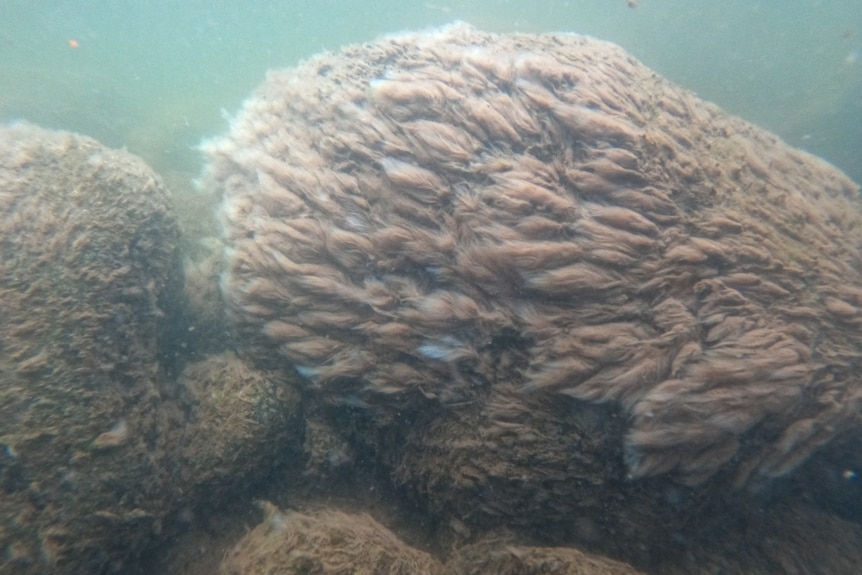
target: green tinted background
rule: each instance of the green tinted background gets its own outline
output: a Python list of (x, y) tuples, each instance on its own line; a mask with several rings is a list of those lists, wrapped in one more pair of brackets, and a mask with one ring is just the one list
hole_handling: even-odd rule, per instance
[(730, 111), (774, 131), (788, 142), (824, 157), (862, 182), (862, 3), (858, 0), (718, 0), (639, 0), (634, 8), (625, 0), (479, 0), (458, 2), (309, 0), (288, 2), (187, 0), (92, 0), (70, 1), (0, 0), (0, 121), (25, 119), (50, 127), (69, 129), (91, 135), (114, 147), (128, 147), (162, 172), (198, 173), (201, 163), (194, 146), (203, 138), (226, 130), (225, 116), (234, 113), (244, 98), (261, 82), (267, 69), (292, 65), (314, 53), (408, 29), (420, 29), (461, 19), (488, 31), (569, 31), (587, 34), (618, 43), (653, 69)]

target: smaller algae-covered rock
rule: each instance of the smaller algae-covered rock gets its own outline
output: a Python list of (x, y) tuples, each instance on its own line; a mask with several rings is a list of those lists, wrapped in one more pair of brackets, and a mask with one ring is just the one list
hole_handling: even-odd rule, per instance
[(172, 488), (194, 491), (193, 501), (210, 503), (224, 498), (227, 491), (248, 477), (271, 468), (293, 449), (297, 452), (302, 448), (297, 440), (301, 435), (298, 425), (297, 410), (299, 403), (298, 393), (284, 374), (271, 374), (255, 369), (230, 352), (210, 356), (185, 368), (176, 383), (177, 401), (171, 403), (172, 410), (165, 405), (163, 411), (172, 414), (171, 425), (163, 427), (164, 462), (176, 470), (178, 476)]
[(461, 548), (447, 564), (448, 572), (454, 575), (517, 575), (532, 574), (555, 575), (641, 575), (643, 573), (626, 564), (572, 548), (552, 547), (532, 547), (491, 539)]
[(324, 510), (311, 514), (295, 512), (281, 512), (273, 504), (263, 503), (266, 519), (240, 541), (227, 555), (220, 568), (221, 575), (290, 575), (304, 573), (314, 573), (320, 575), (335, 575), (349, 573), (356, 575), (440, 575), (444, 572), (441, 564), (428, 554), (407, 545), (388, 529), (365, 514), (354, 515), (332, 510)]

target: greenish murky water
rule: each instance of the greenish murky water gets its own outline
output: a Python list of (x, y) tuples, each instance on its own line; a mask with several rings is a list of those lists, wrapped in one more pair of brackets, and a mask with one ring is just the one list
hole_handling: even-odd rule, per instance
[(859, 0), (720, 1), (662, 0), (606, 0), (540, 1), (490, 0), (263, 1), (233, 2), (205, 0), (99, 0), (61, 1), (1, 0), (0, 5), (0, 121), (26, 119), (45, 126), (78, 131), (139, 154), (159, 171), (195, 174), (200, 168), (195, 146), (202, 138), (225, 130), (224, 112), (231, 113), (262, 80), (266, 69), (289, 66), (317, 52), (403, 30), (437, 26), (457, 19), (490, 31), (574, 31), (617, 42), (653, 69), (730, 111), (774, 131), (789, 143), (829, 159), (858, 181), (862, 180), (862, 4)]

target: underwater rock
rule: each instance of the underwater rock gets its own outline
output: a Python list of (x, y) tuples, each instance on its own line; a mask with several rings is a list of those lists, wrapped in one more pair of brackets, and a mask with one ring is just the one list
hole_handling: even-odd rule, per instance
[(287, 383), (291, 376), (268, 377), (227, 353), (187, 366), (176, 381), (162, 363), (167, 354), (164, 338), (180, 300), (179, 231), (164, 184), (141, 160), (125, 152), (109, 150), (90, 138), (21, 124), (0, 128), (0, 319), (3, 325), (0, 359), (0, 572), (14, 574), (122, 572), (144, 550), (172, 529), (176, 516), (195, 503), (213, 503), (241, 482), (280, 458), (273, 452), (285, 453), (298, 399)]
[(643, 573), (628, 565), (599, 556), (589, 554), (573, 548), (553, 547), (531, 547), (504, 540), (490, 539), (459, 549), (446, 565), (449, 573), (453, 575), (517, 575), (530, 574), (563, 575), (638, 575)]
[(862, 526), (857, 522), (847, 521), (805, 503), (784, 502), (768, 509), (760, 509), (748, 514), (744, 521), (728, 520), (718, 530), (702, 533), (697, 537), (678, 540), (676, 553), (667, 555), (654, 566), (650, 572), (663, 575), (681, 575), (693, 573), (742, 573), (753, 575), (768, 575), (779, 573), (852, 575), (858, 572), (862, 557), (862, 550), (858, 544), (862, 533)]
[(218, 571), (223, 575), (251, 575), (261, 573), (280, 575), (307, 573), (330, 575), (349, 573), (357, 575), (431, 575), (444, 573), (442, 565), (427, 553), (412, 548), (404, 543), (393, 533), (366, 514), (354, 515), (334, 510), (321, 510), (312, 514), (306, 514), (293, 511), (284, 513), (269, 503), (262, 503), (266, 516), (264, 522), (241, 539), (226, 556)]
[(222, 195), (226, 269), (221, 287), (244, 355), (263, 365), (293, 366), (308, 382), (310, 399), (349, 419), (349, 439), (388, 467), (396, 481), (433, 510), (477, 523), (542, 524), (626, 556), (690, 530), (690, 513), (727, 509), (714, 485), (755, 487), (786, 476), (837, 437), (858, 436), (861, 389), (857, 370), (862, 358), (862, 219), (856, 186), (836, 169), (667, 82), (612, 44), (574, 35), (492, 35), (459, 24), (436, 32), (397, 36), (316, 57), (293, 69), (272, 72), (235, 118), (227, 135), (208, 144), (207, 182)]
[(0, 348), (0, 441), (3, 450), (0, 459), (0, 564), (4, 573), (44, 573), (99, 572), (105, 565), (113, 565), (119, 549), (140, 550), (160, 528), (162, 508), (168, 489), (154, 465), (150, 452), (155, 428), (154, 410), (159, 399), (159, 335), (170, 298), (178, 291), (176, 245), (179, 233), (166, 190), (157, 176), (137, 156), (105, 148), (91, 138), (19, 124), (0, 128), (0, 315), (4, 330)]
[(288, 575), (301, 573), (334, 574), (346, 573), (376, 575), (416, 574), (495, 575), (538, 573), (561, 575), (636, 575), (640, 572), (625, 564), (570, 548), (546, 548), (518, 545), (508, 537), (494, 537), (457, 549), (444, 565), (431, 555), (409, 546), (394, 533), (366, 514), (347, 513), (334, 509), (324, 508), (308, 513), (294, 511), (282, 512), (271, 503), (263, 502), (265, 520), (235, 544), (222, 561), (219, 571), (220, 575), (251, 575), (261, 573)]
[(163, 463), (171, 466), (175, 474), (173, 486), (187, 491), (186, 500), (197, 505), (206, 504), (209, 509), (227, 498), (233, 488), (265, 473), (293, 453), (299, 453), (301, 449), (298, 439), (303, 435), (298, 417), (299, 395), (295, 386), (289, 384), (292, 375), (257, 371), (229, 351), (188, 365), (176, 380), (174, 400), (161, 405), (160, 447), (164, 450)]

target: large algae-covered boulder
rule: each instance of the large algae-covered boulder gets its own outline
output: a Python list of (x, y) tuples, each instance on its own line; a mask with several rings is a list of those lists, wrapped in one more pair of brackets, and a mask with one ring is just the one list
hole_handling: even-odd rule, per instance
[(855, 185), (835, 169), (668, 83), (613, 45), (576, 35), (492, 35), (459, 25), (441, 31), (395, 37), (314, 58), (296, 68), (272, 73), (239, 114), (226, 136), (209, 144), (208, 181), (220, 191), (227, 249), (223, 291), (245, 354), (263, 365), (292, 366), (310, 382), (310, 399), (348, 417), (350, 439), (375, 453), (401, 483), (432, 509), (476, 523), (486, 519), (533, 525), (557, 524), (571, 535), (629, 555), (648, 553), (649, 541), (669, 541), (692, 528), (692, 520), (671, 521), (668, 515), (723, 513), (733, 502), (712, 501), (710, 485), (755, 486), (789, 474), (817, 450), (858, 441), (862, 310), (861, 214)]
[(153, 408), (159, 397), (157, 388), (159, 335), (169, 296), (177, 287), (176, 244), (179, 233), (166, 190), (159, 179), (142, 161), (128, 153), (106, 149), (90, 138), (18, 124), (0, 129), (0, 322), (4, 326), (0, 347), (0, 487), (0, 552), (6, 573), (99, 572), (119, 548), (140, 548), (159, 527), (159, 518), (153, 507), (164, 493), (163, 482), (143, 483), (157, 477), (151, 452), (155, 422)]
[(13, 574), (126, 572), (132, 559), (176, 524), (174, 517), (197, 502), (214, 503), (237, 484), (279, 459), (288, 447), (297, 398), (288, 384), (290, 376), (261, 373), (230, 354), (217, 355), (187, 366), (175, 381), (159, 362), (169, 355), (171, 368), (180, 367), (162, 337), (174, 320), (180, 278), (176, 249), (179, 233), (166, 188), (142, 161), (128, 153), (106, 149), (90, 138), (21, 125), (0, 128), (0, 365), (0, 571)]

